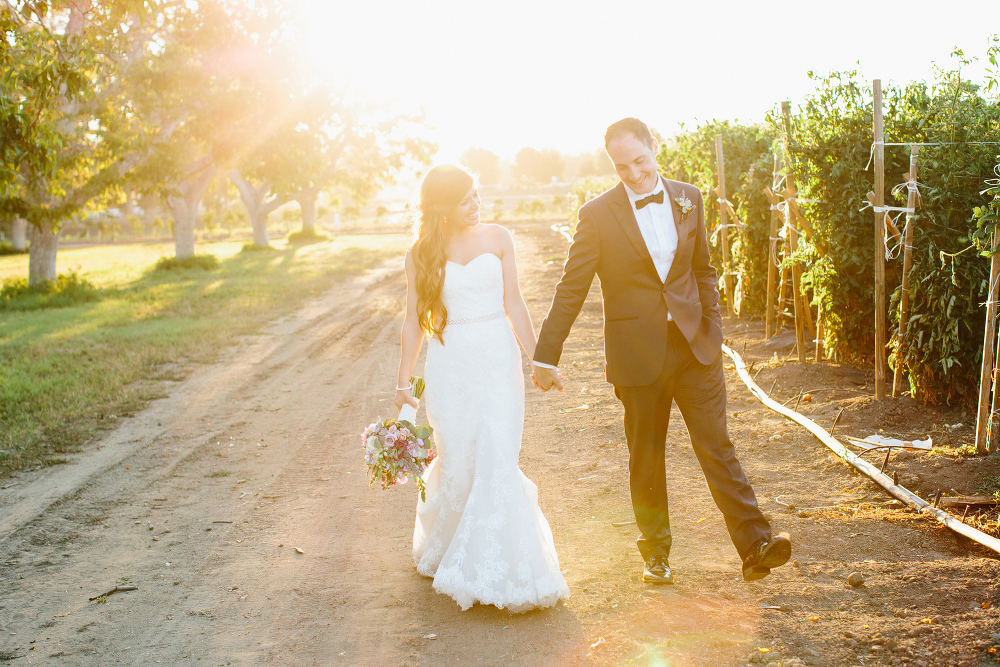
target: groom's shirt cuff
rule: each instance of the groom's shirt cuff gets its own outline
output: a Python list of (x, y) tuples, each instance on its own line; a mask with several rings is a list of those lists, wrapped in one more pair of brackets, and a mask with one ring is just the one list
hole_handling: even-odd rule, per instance
[(553, 369), (557, 370), (557, 367), (553, 365), (533, 360), (532, 363), (537, 366), (545, 368)]

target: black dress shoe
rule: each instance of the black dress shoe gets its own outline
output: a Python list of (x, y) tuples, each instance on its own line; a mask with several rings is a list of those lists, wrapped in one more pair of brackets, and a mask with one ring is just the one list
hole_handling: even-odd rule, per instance
[(652, 556), (646, 560), (642, 578), (643, 582), (657, 584), (674, 584), (672, 574), (669, 566), (667, 556)]
[(742, 572), (744, 581), (752, 581), (760, 579), (768, 575), (771, 569), (785, 564), (791, 556), (791, 543), (788, 533), (780, 533), (769, 538), (762, 538), (755, 543), (747, 556), (743, 561)]

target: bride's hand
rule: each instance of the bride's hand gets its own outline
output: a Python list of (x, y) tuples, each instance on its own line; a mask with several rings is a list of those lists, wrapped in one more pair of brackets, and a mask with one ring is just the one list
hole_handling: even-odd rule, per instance
[(418, 408), (418, 401), (413, 397), (411, 389), (409, 387), (402, 390), (396, 390), (394, 401), (397, 410), (401, 409), (404, 404), (408, 404), (415, 408)]

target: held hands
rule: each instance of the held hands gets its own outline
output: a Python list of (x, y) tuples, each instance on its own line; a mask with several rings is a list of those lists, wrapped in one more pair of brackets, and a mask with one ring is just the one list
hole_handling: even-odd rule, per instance
[(554, 369), (538, 366), (532, 363), (532, 371), (531, 378), (535, 387), (543, 391), (548, 391), (554, 387), (561, 392), (563, 391), (563, 385), (561, 380), (561, 376), (557, 369)]
[(401, 390), (397, 389), (395, 393), (394, 402), (397, 410), (400, 410), (404, 404), (408, 404), (415, 408), (418, 408), (418, 401), (413, 397), (411, 387), (406, 388)]

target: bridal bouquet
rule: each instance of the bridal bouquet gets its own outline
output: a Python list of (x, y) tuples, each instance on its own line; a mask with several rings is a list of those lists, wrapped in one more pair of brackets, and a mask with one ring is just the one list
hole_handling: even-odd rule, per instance
[[(431, 439), (432, 429), (427, 425), (415, 426), (412, 422), (417, 412), (411, 406), (405, 404), (396, 419), (379, 420), (365, 428), (362, 434), (362, 445), (365, 450), (365, 460), (370, 476), (370, 486), (379, 481), (384, 489), (407, 481), (407, 475), (414, 475), (423, 502), (425, 499), (425, 482), (421, 476), (435, 456)], [(421, 398), (424, 385), (422, 378), (411, 378), (414, 398)]]

